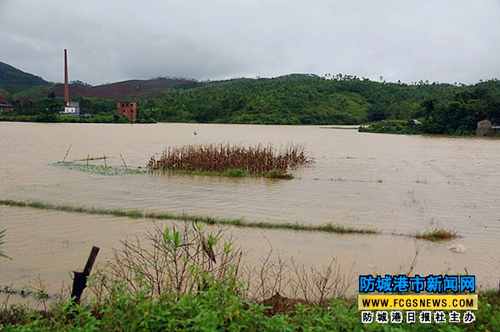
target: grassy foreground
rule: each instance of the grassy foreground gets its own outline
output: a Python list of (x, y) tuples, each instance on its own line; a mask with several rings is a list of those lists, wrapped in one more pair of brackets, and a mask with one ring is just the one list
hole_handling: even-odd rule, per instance
[(220, 331), (498, 331), (500, 324), (500, 306), (498, 297), (491, 294), (479, 294), (479, 310), (475, 312), (476, 322), (469, 324), (437, 323), (425, 324), (379, 324), (374, 322), (362, 325), (355, 301), (339, 299), (330, 301), (326, 306), (298, 304), (293, 311), (270, 316), (266, 314), (269, 308), (261, 304), (245, 302), (234, 293), (226, 290), (219, 283), (207, 290), (196, 294), (187, 294), (177, 298), (171, 295), (167, 295), (155, 300), (148, 299), (142, 294), (135, 296), (125, 291), (116, 291), (110, 295), (108, 305), (99, 307), (73, 305), (69, 302), (62, 303), (52, 311), (40, 313), (20, 309), (4, 312), (0, 320), (4, 331)]
[(281, 230), (307, 231), (311, 231), (342, 234), (378, 234), (378, 231), (371, 229), (364, 229), (335, 225), (331, 223), (324, 225), (314, 225), (298, 223), (284, 223), (268, 221), (255, 221), (249, 222), (242, 218), (222, 218), (207, 216), (202, 216), (187, 214), (177, 214), (166, 212), (149, 212), (137, 210), (109, 209), (82, 206), (60, 205), (36, 201), (0, 200), (0, 205), (33, 208), (44, 210), (53, 210), (66, 212), (92, 214), (118, 216), (116, 217), (145, 218), (163, 220), (198, 221), (209, 224), (224, 225), (245, 228), (280, 229)]
[[(292, 263), (294, 269), (290, 272), (283, 263), (271, 264), (265, 259), (261, 268), (249, 271), (250, 278), (245, 277), (240, 266), (241, 251), (218, 235), (205, 232), (200, 224), (186, 225), (181, 229), (158, 229), (149, 236), (153, 246), (144, 246), (139, 242), (123, 242), (124, 248), (118, 251), (106, 266), (107, 270), (97, 271), (89, 277), (89, 287), (93, 292), (93, 297), (81, 305), (68, 299), (54, 304), (43, 311), (35, 311), (25, 306), (13, 305), (0, 307), (0, 330), (5, 331), (497, 331), (500, 324), (500, 295), (496, 292), (479, 293), (479, 304), (474, 323), (391, 324), (362, 323), (356, 299), (345, 298), (345, 290), (339, 289), (337, 285), (348, 285), (348, 277), (341, 274), (334, 264), (324, 269), (311, 269), (312, 276), (308, 277), (305, 268)], [(299, 286), (287, 288), (300, 292), (288, 298), (281, 296), (286, 290), (284, 285)], [(294, 270), (298, 279), (294, 281), (289, 278)]]

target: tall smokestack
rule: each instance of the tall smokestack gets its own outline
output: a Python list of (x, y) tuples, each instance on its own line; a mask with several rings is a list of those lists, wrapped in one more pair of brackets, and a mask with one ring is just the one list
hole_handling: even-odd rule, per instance
[(69, 93), (68, 74), (67, 55), (67, 51), (65, 48), (64, 53), (64, 99), (67, 105), (67, 102), (68, 104), (70, 100), (69, 97)]

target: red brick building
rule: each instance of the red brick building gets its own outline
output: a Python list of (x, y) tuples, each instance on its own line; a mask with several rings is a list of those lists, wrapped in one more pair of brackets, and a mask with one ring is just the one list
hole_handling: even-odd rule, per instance
[(5, 111), (11, 110), (13, 107), (7, 100), (4, 95), (0, 93), (0, 112)]
[(123, 115), (129, 118), (131, 122), (132, 121), (135, 121), (137, 118), (137, 102), (117, 102), (117, 114), (119, 115)]

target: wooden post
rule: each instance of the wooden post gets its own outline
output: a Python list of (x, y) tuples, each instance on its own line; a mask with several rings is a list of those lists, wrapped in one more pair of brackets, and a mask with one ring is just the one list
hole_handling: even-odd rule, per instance
[(128, 169), (124, 159), (121, 153), (120, 156), (122, 160), (126, 170)]
[(70, 144), (68, 149), (64, 157), (62, 162), (64, 163), (66, 159), (66, 158), (68, 155), (71, 149), (71, 144)]
[(86, 287), (87, 277), (89, 276), (96, 258), (98, 253), (100, 249), (95, 246), (93, 246), (85, 266), (82, 272), (73, 271), (74, 275), (73, 285), (71, 297), (74, 298), (75, 303), (80, 303), (81, 294)]

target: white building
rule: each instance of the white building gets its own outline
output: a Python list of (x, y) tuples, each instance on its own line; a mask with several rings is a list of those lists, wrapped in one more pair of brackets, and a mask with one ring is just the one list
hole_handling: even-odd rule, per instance
[(80, 116), (80, 111), (79, 102), (68, 102), (64, 109), (60, 114), (64, 115), (73, 116)]

